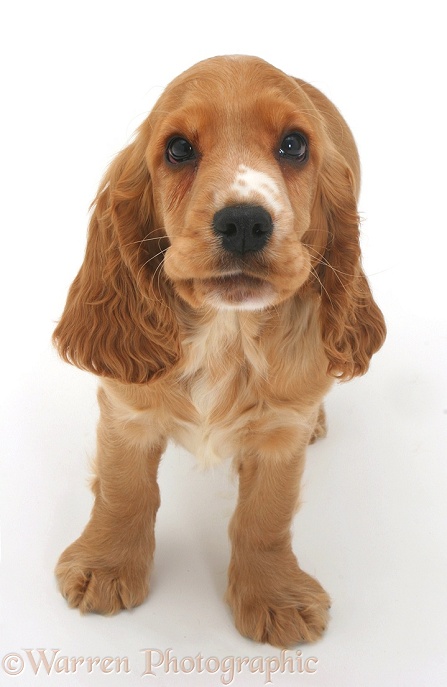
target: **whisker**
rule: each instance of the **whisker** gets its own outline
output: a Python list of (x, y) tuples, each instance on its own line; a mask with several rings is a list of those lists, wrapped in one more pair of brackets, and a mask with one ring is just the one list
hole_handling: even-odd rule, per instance
[(318, 275), (318, 274), (314, 268), (311, 268), (311, 271), (314, 276), (319, 284), (321, 288), (325, 293), (328, 299), (331, 304), (333, 307), (333, 303), (329, 293), (325, 287), (322, 281)]
[(153, 287), (154, 280), (157, 278), (157, 286), (159, 291), (161, 291), (160, 282), (162, 275), (163, 262), (160, 262), (155, 271), (153, 275), (151, 280), (152, 292), (157, 302), (163, 304), (172, 314), (175, 319), (176, 315), (170, 306), (165, 300), (161, 298), (157, 298), (155, 294), (155, 290)]
[(335, 267), (325, 258), (324, 254), (318, 252), (311, 246), (307, 244), (303, 244), (309, 251), (313, 251), (313, 255), (310, 257), (318, 257), (322, 263), (331, 269), (335, 274), (350, 277), (355, 277), (356, 275), (355, 273), (351, 273), (345, 272)]
[[(142, 264), (138, 272), (137, 277), (139, 280), (142, 270), (148, 265), (155, 259), (166, 252), (167, 248), (160, 250), (159, 252), (152, 256)], [(160, 265), (162, 265), (162, 260), (157, 267), (157, 270)]]
[(141, 239), (124, 244), (125, 247), (132, 246), (130, 245), (142, 244), (146, 242), (167, 239), (167, 235), (157, 236), (151, 237), (151, 234), (161, 231), (161, 228), (155, 228), (147, 234), (146, 235), (143, 239)]

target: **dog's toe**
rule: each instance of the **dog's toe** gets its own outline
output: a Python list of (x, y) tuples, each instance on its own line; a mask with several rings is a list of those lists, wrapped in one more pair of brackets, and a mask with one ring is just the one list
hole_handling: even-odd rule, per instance
[(149, 573), (147, 565), (138, 565), (134, 563), (118, 565), (111, 565), (99, 560), (95, 560), (79, 547), (76, 542), (62, 554), (55, 571), (60, 589), (70, 607), (77, 608), (83, 613), (95, 612), (107, 615), (112, 615), (123, 609), (131, 608), (142, 603), (148, 594), (149, 586)]

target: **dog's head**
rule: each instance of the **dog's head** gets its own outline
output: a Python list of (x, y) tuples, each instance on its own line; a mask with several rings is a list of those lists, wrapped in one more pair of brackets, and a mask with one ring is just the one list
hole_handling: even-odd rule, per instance
[(215, 58), (199, 64), (176, 79), (160, 99), (149, 119), (150, 135), (146, 156), (154, 187), (158, 221), (168, 236), (170, 245), (165, 254), (164, 269), (179, 295), (195, 308), (204, 305), (220, 308), (258, 309), (275, 304), (293, 295), (309, 278), (312, 264), (312, 246), (307, 246), (305, 234), (309, 230), (324, 145), (324, 131), (318, 114), (303, 90), (293, 79), (257, 58)]
[(174, 303), (177, 299), (194, 309), (266, 309), (301, 293), (313, 291), (320, 302), (322, 336), (332, 374), (346, 378), (366, 371), (371, 354), (379, 347), (384, 335), (383, 319), (373, 301), (361, 267), (356, 199), (359, 185), (357, 152), (350, 131), (333, 105), (315, 89), (254, 57), (217, 57), (200, 63), (175, 79), (164, 92), (132, 143), (113, 161), (96, 199), (84, 264), (73, 285), (55, 339), (64, 358), (101, 374), (141, 383), (171, 367), (180, 354)]

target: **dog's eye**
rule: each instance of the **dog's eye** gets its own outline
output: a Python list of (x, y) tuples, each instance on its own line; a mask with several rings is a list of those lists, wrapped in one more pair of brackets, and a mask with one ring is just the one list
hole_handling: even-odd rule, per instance
[(166, 149), (166, 159), (172, 164), (182, 163), (195, 158), (195, 152), (193, 147), (186, 138), (179, 137), (174, 137), (169, 142)]
[(308, 158), (308, 142), (304, 134), (298, 132), (289, 134), (285, 137), (281, 143), (279, 151), (280, 157), (285, 158), (291, 161), (302, 163), (306, 162)]

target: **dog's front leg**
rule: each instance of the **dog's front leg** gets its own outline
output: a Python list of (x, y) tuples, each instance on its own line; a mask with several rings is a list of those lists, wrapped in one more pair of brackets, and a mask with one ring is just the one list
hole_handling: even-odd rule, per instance
[(100, 388), (98, 398), (101, 411), (98, 433), (95, 479), (93, 485), (95, 500), (90, 520), (81, 536), (62, 553), (56, 569), (56, 575), (62, 593), (71, 607), (78, 607), (83, 612), (94, 611), (110, 615), (122, 609), (139, 605), (147, 596), (149, 585), (149, 575), (155, 546), (154, 531), (155, 519), (160, 501), (157, 474), (160, 458), (166, 443), (160, 438), (154, 442), (154, 433), (144, 413), (136, 414), (137, 420), (122, 416), (122, 410), (107, 393), (104, 388)]
[(304, 449), (289, 457), (279, 458), (273, 454), (269, 460), (264, 444), (262, 451), (244, 456), (239, 459), (239, 501), (230, 525), (230, 534), (232, 549), (227, 597), (234, 616), (236, 626), (242, 635), (280, 647), (286, 647), (305, 641), (313, 641), (320, 637), (324, 630), (328, 619), (329, 597), (317, 581), (301, 570), (292, 551), (290, 525), (297, 506), (300, 479), (304, 462)]

